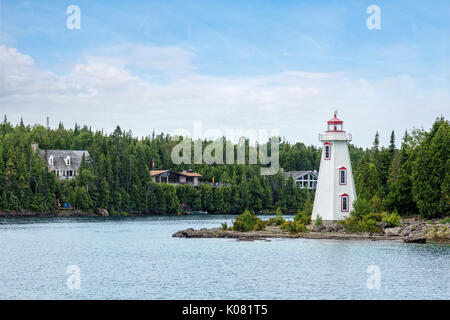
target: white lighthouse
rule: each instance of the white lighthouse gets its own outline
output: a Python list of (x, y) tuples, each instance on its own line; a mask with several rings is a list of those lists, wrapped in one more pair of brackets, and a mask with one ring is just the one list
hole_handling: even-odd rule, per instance
[(337, 111), (335, 111), (333, 118), (328, 121), (327, 131), (323, 134), (319, 134), (319, 139), (323, 144), (322, 154), (318, 179), (312, 214), (312, 220), (315, 221), (319, 215), (322, 219), (324, 224), (329, 224), (347, 217), (352, 209), (352, 203), (356, 199), (356, 195), (348, 147), (348, 142), (351, 141), (351, 134), (347, 134), (343, 129), (343, 121), (337, 118)]

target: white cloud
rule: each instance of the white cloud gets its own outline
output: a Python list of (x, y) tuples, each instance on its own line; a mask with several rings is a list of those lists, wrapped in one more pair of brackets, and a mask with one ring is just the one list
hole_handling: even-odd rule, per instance
[[(153, 50), (141, 47), (135, 52), (126, 45), (124, 50), (113, 51), (107, 56), (92, 57), (85, 62), (75, 65), (67, 75), (60, 75), (37, 69), (32, 58), (12, 48), (0, 46), (1, 85), (0, 92), (0, 113), (5, 113), (14, 122), (22, 117), (29, 123), (44, 123), (46, 116), (50, 116), (53, 126), (61, 121), (67, 126), (72, 126), (76, 122), (111, 132), (117, 124), (126, 129), (130, 129), (139, 136), (150, 134), (152, 130), (168, 132), (181, 127), (193, 133), (193, 121), (202, 120), (204, 129), (211, 128), (225, 129), (229, 128), (250, 129), (277, 129), (292, 142), (301, 141), (307, 144), (318, 144), (317, 134), (323, 130), (334, 109), (338, 108), (348, 130), (353, 133), (355, 145), (370, 146), (375, 132), (379, 130), (386, 144), (391, 130), (395, 129), (399, 138), (406, 128), (428, 126), (441, 114), (448, 116), (449, 104), (448, 81), (439, 83), (431, 89), (425, 89), (422, 82), (406, 74), (380, 80), (363, 79), (344, 73), (318, 73), (293, 70), (264, 76), (244, 77), (216, 77), (196, 73), (191, 61), (193, 54), (182, 49), (173, 47)], [(129, 66), (169, 72), (183, 70), (167, 84), (155, 84), (131, 72)], [(151, 52), (150, 59), (146, 60), (146, 52)]]
[(95, 50), (88, 55), (87, 54), (86, 59), (89, 64), (106, 64), (121, 67), (135, 67), (168, 72), (175, 72), (177, 73), (190, 71), (194, 69), (191, 61), (195, 55), (192, 52), (176, 46), (159, 47), (137, 44), (127, 43)]

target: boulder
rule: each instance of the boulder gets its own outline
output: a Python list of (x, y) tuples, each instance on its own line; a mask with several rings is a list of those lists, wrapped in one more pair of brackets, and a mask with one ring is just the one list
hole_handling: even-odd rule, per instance
[(196, 233), (196, 231), (192, 228), (187, 228), (189, 229), (179, 231), (173, 234), (172, 236), (175, 237), (186, 238), (193, 237)]
[(424, 234), (420, 233), (412, 233), (403, 239), (405, 243), (426, 243), (426, 239)]
[(335, 223), (328, 225), (323, 228), (322, 230), (325, 232), (337, 232), (343, 229), (343, 226), (339, 224)]
[(97, 209), (97, 214), (103, 217), (105, 217), (109, 216), (109, 212), (106, 209), (100, 208)]
[(328, 226), (327, 227), (327, 231), (330, 232), (334, 232), (338, 229), (336, 229), (336, 224), (332, 224)]
[(402, 229), (400, 233), (400, 236), (406, 237), (408, 236), (415, 231), (416, 231), (416, 226), (414, 225), (409, 225), (403, 228)]
[(388, 228), (384, 229), (384, 234), (387, 236), (399, 236), (402, 228), (400, 227), (396, 227), (392, 228)]
[(318, 225), (320, 226), (314, 226), (314, 229), (313, 227), (314, 232), (320, 232), (326, 229), (326, 227), (322, 225)]

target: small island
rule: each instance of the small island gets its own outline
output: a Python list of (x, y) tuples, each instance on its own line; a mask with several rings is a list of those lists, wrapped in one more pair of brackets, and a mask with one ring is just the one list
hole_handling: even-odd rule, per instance
[(318, 239), (357, 240), (387, 240), (402, 241), (408, 243), (425, 243), (429, 241), (443, 243), (450, 243), (450, 219), (442, 219), (426, 220), (418, 218), (402, 219), (398, 216), (373, 214), (371, 219), (361, 218), (354, 216), (338, 222), (327, 225), (323, 225), (320, 220), (311, 225), (310, 217), (301, 212), (297, 213), (292, 221), (285, 220), (278, 209), (276, 216), (267, 220), (263, 220), (257, 216), (247, 211), (235, 219), (232, 226), (228, 227), (226, 223), (222, 223), (222, 227), (212, 228), (204, 228), (197, 230), (190, 228), (176, 232), (171, 236), (181, 238), (228, 238), (242, 240), (266, 240), (272, 238), (295, 238)]

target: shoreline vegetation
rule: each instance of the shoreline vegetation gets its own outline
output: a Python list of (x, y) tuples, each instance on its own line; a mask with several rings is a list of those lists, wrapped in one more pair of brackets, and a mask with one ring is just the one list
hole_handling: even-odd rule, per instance
[[(176, 232), (171, 236), (179, 238), (226, 238), (242, 240), (267, 240), (271, 238), (295, 238), (318, 239), (357, 240), (389, 240), (402, 241), (408, 243), (426, 243), (427, 241), (441, 243), (450, 243), (450, 218), (427, 220), (416, 218), (401, 219), (397, 214), (383, 215), (372, 214), (372, 216), (380, 218), (359, 219), (354, 214), (346, 219), (324, 226), (320, 219), (312, 223), (309, 216), (299, 211), (292, 221), (283, 219), (281, 211), (277, 212), (276, 216), (266, 221), (247, 211), (235, 219), (230, 227), (224, 222), (220, 228), (204, 228), (197, 230), (190, 228)], [(359, 222), (359, 227), (355, 227), (355, 221)], [(366, 222), (370, 220), (374, 222)]]

